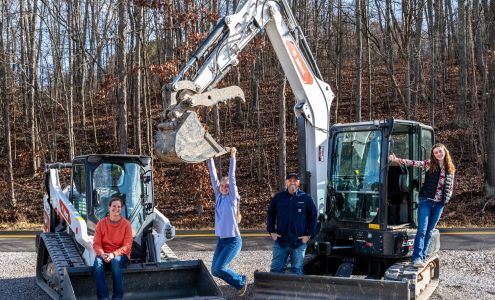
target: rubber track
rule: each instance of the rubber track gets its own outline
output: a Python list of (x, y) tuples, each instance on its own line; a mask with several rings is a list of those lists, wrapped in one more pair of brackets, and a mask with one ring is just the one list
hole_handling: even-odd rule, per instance
[(73, 240), (67, 233), (63, 232), (59, 232), (55, 233), (44, 233), (40, 235), (43, 240), (49, 256), (51, 259), (56, 269), (59, 276), (59, 295), (63, 295), (62, 289), (64, 277), (64, 268), (69, 267), (84, 267), (86, 266)]
[[(417, 283), (421, 273), (429, 266), (427, 264), (424, 268), (419, 269), (410, 265), (410, 262), (400, 262), (393, 265), (387, 269), (385, 274), (384, 279), (397, 281), (401, 281), (406, 280), (409, 282), (410, 292), (411, 299), (416, 299), (415, 292)], [(422, 299), (425, 297), (420, 294), (418, 297), (418, 299)], [(432, 263), (433, 259), (428, 260), (428, 264)], [(431, 285), (434, 281), (433, 279), (430, 282)]]

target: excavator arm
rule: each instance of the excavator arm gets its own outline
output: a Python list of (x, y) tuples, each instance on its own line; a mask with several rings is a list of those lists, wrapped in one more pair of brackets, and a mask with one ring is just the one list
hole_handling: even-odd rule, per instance
[[(158, 126), (158, 131), (156, 135), (155, 152), (159, 159), (169, 162), (184, 162), (195, 163), (226, 153), (225, 149), (212, 138), (199, 121), (194, 108), (198, 106), (210, 106), (233, 99), (245, 99), (242, 90), (236, 86), (219, 89), (213, 89), (230, 69), (238, 64), (238, 55), (256, 35), (263, 31), (266, 32), (287, 77), (296, 99), (294, 111), (297, 117), (299, 145), (298, 153), (303, 186), (315, 199), (320, 214), (325, 212), (325, 207), (327, 176), (327, 149), (330, 107), (333, 95), (329, 85), (324, 82), (302, 32), (285, 0), (245, 0), (240, 3), (235, 13), (222, 18), (172, 82), (162, 88), (165, 110), (162, 115), (163, 120)], [(188, 81), (183, 78), (187, 72), (200, 61), (204, 61)]]

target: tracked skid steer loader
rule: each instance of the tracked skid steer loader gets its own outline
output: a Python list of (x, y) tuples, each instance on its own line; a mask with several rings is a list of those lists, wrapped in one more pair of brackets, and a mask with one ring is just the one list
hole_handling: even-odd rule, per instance
[[(44, 232), (37, 236), (36, 245), (37, 256), (36, 269), (36, 282), (52, 299), (95, 299), (96, 295), (95, 284), (92, 273), (95, 252), (92, 246), (96, 223), (108, 214), (108, 203), (111, 198), (117, 196), (124, 200), (122, 215), (131, 223), (133, 232), (133, 244), (130, 263), (124, 272), (125, 299), (176, 299), (183, 298), (206, 299), (221, 299), (221, 292), (204, 264), (201, 260), (180, 261), (165, 243), (175, 237), (175, 229), (167, 218), (154, 207), (151, 162), (151, 157), (126, 155), (94, 155), (77, 156), (71, 163), (54, 163), (45, 165), (45, 187), (47, 192), (44, 197)], [(62, 188), (60, 178), (70, 176), (70, 182), (66, 188)], [(111, 274), (108, 270), (107, 283), (111, 286)]]

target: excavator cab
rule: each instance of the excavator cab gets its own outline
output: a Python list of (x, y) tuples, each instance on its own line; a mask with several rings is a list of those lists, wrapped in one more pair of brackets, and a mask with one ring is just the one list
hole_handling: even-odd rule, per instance
[(424, 173), (418, 168), (396, 166), (388, 163), (388, 155), (393, 152), (399, 157), (414, 160), (426, 160), (434, 140), (433, 128), (418, 122), (388, 119), (390, 120), (332, 125), (329, 135), (328, 200), (326, 213), (320, 217), (319, 232), (309, 243), (304, 263), (304, 275), (296, 279), (279, 274), (255, 273), (255, 294), (257, 299), (273, 298), (350, 299), (413, 299), (429, 297), (438, 284), (439, 273), (437, 252), (440, 246), (438, 229), (434, 231), (429, 252), (430, 257), (425, 268), (419, 269), (409, 266), (417, 225), (418, 198)]
[(366, 122), (355, 124), (338, 124), (332, 127), (330, 135), (329, 172), (329, 209), (328, 213), (335, 222), (352, 226), (384, 229), (398, 227), (416, 226), (416, 213), (419, 191), (424, 174), (421, 169), (389, 164), (388, 159), (389, 154), (393, 153), (398, 157), (414, 160), (423, 160), (428, 159), (429, 150), (433, 144), (434, 137), (432, 128), (418, 122), (397, 120), (390, 119), (386, 121)]
[[(154, 207), (151, 157), (145, 156), (127, 155), (93, 154), (76, 157), (71, 163), (61, 163), (47, 164), (45, 171), (45, 185), (47, 192), (44, 198), (45, 231), (37, 237), (36, 247), (37, 251), (36, 276), (37, 284), (53, 299), (93, 299), (96, 294), (92, 270), (95, 254), (92, 245), (96, 224), (108, 214), (108, 203), (114, 197), (118, 197), (125, 202), (121, 214), (132, 224), (133, 240), (130, 265), (124, 270), (126, 299), (176, 299), (180, 298), (215, 299), (222, 294), (202, 260), (180, 261), (165, 243), (175, 237), (175, 229), (167, 218)], [(60, 169), (70, 169), (70, 185), (65, 188), (60, 187)], [(111, 283), (111, 274), (107, 273), (107, 283)]]

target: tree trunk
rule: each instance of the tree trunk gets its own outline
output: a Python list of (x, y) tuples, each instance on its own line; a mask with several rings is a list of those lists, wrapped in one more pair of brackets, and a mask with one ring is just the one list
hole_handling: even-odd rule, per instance
[(118, 1), (118, 39), (116, 45), (117, 67), (118, 84), (116, 90), (116, 95), (118, 106), (118, 114), (119, 118), (118, 125), (119, 147), (119, 152), (122, 154), (127, 154), (128, 141), (127, 140), (127, 75), (126, 66), (125, 47), (126, 39), (125, 35), (126, 21), (126, 2), (122, 1)]
[(473, 19), (475, 31), (475, 42), (474, 49), (477, 68), (481, 78), (481, 86), (482, 94), (481, 106), (480, 110), (484, 112), (483, 106), (486, 101), (486, 97), (488, 96), (488, 81), (487, 72), (485, 64), (484, 52), (485, 28), (486, 28), (484, 12), (481, 8), (479, 4), (479, 0), (473, 0)]
[(486, 124), (485, 128), (486, 148), (486, 160), (485, 167), (486, 171), (485, 188), (486, 193), (490, 196), (495, 196), (495, 129), (495, 57), (492, 55), (490, 65), (490, 77), (491, 87), (490, 89), (491, 93), (490, 97), (486, 97)]
[[(495, 196), (495, 119), (495, 55), (491, 54), (488, 59), (489, 77), (489, 84), (490, 96), (486, 97), (485, 137), (486, 141), (485, 156), (486, 160), (485, 167), (485, 191), (489, 197)], [(490, 28), (489, 40), (490, 49), (495, 49), (495, 20), (491, 20), (492, 24), (488, 24), (487, 28)], [(491, 1), (491, 5), (492, 15), (495, 8), (495, 2)]]
[(342, 94), (341, 90), (342, 82), (342, 78), (343, 56), (342, 52), (343, 44), (343, 26), (342, 0), (338, 0), (337, 32), (336, 51), (337, 58), (336, 73), (336, 86), (337, 90), (336, 93), (334, 119), (334, 123), (338, 123), (338, 114), (339, 104), (341, 100)]
[(134, 112), (133, 116), (134, 126), (134, 142), (135, 150), (137, 154), (141, 154), (142, 150), (141, 119), (141, 106), (142, 84), (142, 54), (141, 56), (142, 48), (142, 43), (143, 37), (141, 36), (142, 32), (141, 28), (142, 24), (143, 8), (144, 7), (134, 6), (135, 30), (136, 28), (135, 43), (135, 59), (136, 69), (134, 95)]
[(279, 145), (279, 189), (282, 190), (285, 186), (285, 179), (287, 166), (286, 131), (286, 97), (285, 92), (286, 84), (286, 80), (285, 76), (280, 85), (279, 92), (280, 97), (279, 100), (279, 139), (278, 137)]
[(459, 37), (458, 41), (459, 45), (459, 69), (460, 67), (459, 76), (459, 95), (457, 109), (457, 122), (459, 127), (465, 127), (466, 123), (466, 104), (468, 100), (468, 75), (467, 54), (466, 43), (467, 45), (466, 36), (466, 0), (459, 0), (458, 4), (459, 4), (458, 10), (459, 12), (458, 35)]
[(437, 24), (434, 20), (433, 13), (433, 5), (432, 0), (427, 0), (427, 10), (429, 26), (428, 28), (430, 47), (430, 52), (432, 63), (431, 61), (430, 96), (429, 98), (430, 102), (430, 122), (432, 127), (435, 127), (435, 111), (436, 89), (436, 44)]
[[(369, 120), (372, 120), (372, 111), (373, 113), (372, 104), (372, 72), (371, 51), (370, 38), (368, 30), (366, 30), (365, 33), (366, 44), (367, 58), (367, 75), (368, 83), (368, 110), (369, 108), (368, 116)], [(369, 12), (369, 0), (363, 0), (362, 6), (365, 11), (363, 14), (363, 23), (365, 23), (367, 28), (369, 28), (370, 13)]]
[[(13, 166), (12, 155), (11, 132), (11, 105), (12, 97), (7, 89), (8, 84), (7, 83), (7, 71), (10, 67), (7, 58), (3, 34), (0, 38), (0, 101), (3, 101), (4, 123), (5, 144), (6, 152), (6, 165), (7, 172), (6, 181), (7, 197), (5, 205), (8, 208), (16, 208), (16, 203), (14, 187)], [(4, 19), (5, 15), (2, 10), (2, 14), (0, 17), (0, 32), (4, 33)], [(2, 1), (2, 7), (6, 5), (5, 1)]]
[(28, 95), (29, 99), (29, 117), (30, 139), (32, 158), (32, 171), (34, 177), (40, 165), (37, 149), (38, 147), (37, 142), (37, 131), (35, 118), (36, 114), (35, 106), (36, 89), (35, 91), (36, 81), (37, 66), (36, 53), (37, 55), (36, 46), (36, 36), (37, 12), (38, 10), (37, 5), (38, 1), (36, 0), (32, 2), (27, 2), (28, 6), (28, 10), (30, 10), (27, 35), (28, 45), (28, 60), (29, 60), (27, 68), (28, 83), (29, 85), (28, 89), (29, 91)]
[(362, 22), (361, 9), (361, 0), (356, 0), (355, 3), (356, 8), (355, 9), (356, 33), (356, 39), (355, 62), (355, 77), (356, 75), (355, 84), (355, 106), (356, 114), (355, 118), (356, 122), (361, 122), (361, 108), (362, 86), (361, 82), (362, 78), (362, 33), (361, 26)]
[(414, 90), (412, 102), (411, 113), (414, 119), (417, 119), (417, 108), (419, 100), (422, 98), (422, 78), (421, 57), (422, 45), (423, 17), (423, 12), (425, 4), (425, 0), (419, 0), (415, 9), (416, 13), (416, 26), (414, 36)]
[[(235, 100), (236, 106), (236, 119), (237, 123), (242, 124), (243, 122), (242, 99), (237, 99)], [(242, 85), (241, 84), (241, 76), (240, 71), (238, 66), (235, 66), (234, 68), (234, 72), (235, 84), (238, 86)], [(236, 3), (233, 4), (236, 5)]]
[(387, 98), (388, 96), (388, 104), (390, 110), (390, 103), (397, 101), (397, 91), (394, 85), (393, 79), (395, 75), (394, 55), (392, 39), (392, 24), (391, 20), (392, 8), (392, 0), (386, 0), (385, 19), (386, 28), (385, 29), (385, 40), (386, 58), (387, 56), (386, 62), (388, 65), (388, 69), (390, 74), (389, 78), (388, 93)]
[[(96, 128), (95, 114), (94, 105), (94, 99), (95, 91), (99, 86), (98, 77), (95, 78), (95, 64), (96, 66), (96, 70), (100, 69), (96, 59), (92, 58), (89, 65), (88, 76), (88, 90), (89, 96), (91, 117), (92, 127), (92, 132), (94, 144), (98, 147), (98, 138)], [(96, 52), (95, 54), (97, 55), (97, 40), (98, 30), (96, 21), (95, 4), (92, 0), (89, 3), (91, 11), (91, 25), (90, 40), (89, 42), (91, 46)]]

